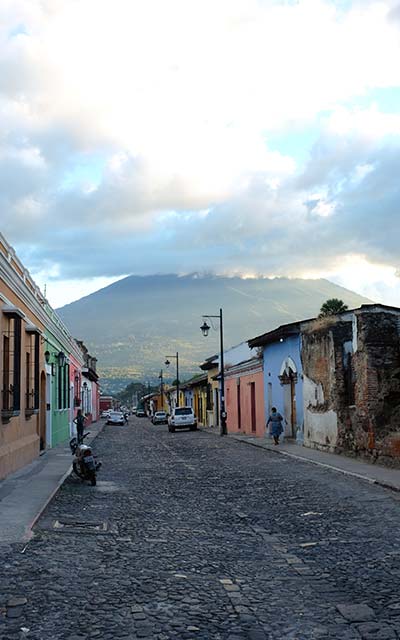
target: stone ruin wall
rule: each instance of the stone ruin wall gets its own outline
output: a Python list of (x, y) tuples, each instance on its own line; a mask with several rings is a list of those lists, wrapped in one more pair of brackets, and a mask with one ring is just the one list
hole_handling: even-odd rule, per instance
[(343, 345), (351, 342), (352, 333), (351, 322), (336, 322), (333, 318), (317, 319), (302, 332), (302, 362), (304, 378), (305, 421), (304, 428), (304, 440), (306, 445), (334, 452), (343, 449), (345, 439), (344, 435), (348, 425), (348, 382), (346, 376)]
[(354, 451), (359, 454), (377, 459), (389, 465), (400, 466), (400, 354), (399, 317), (388, 312), (371, 313), (365, 312), (357, 314), (357, 336), (358, 348), (353, 357), (353, 365), (356, 372), (355, 394), (356, 414), (352, 429), (354, 436)]
[(302, 332), (302, 357), (305, 391), (305, 412), (304, 441), (308, 446), (365, 457), (372, 461), (377, 460), (391, 466), (400, 466), (400, 342), (399, 335), (400, 319), (394, 314), (380, 311), (357, 313), (357, 349), (353, 354), (350, 346), (354, 335), (351, 322), (336, 322), (332, 319), (317, 320)]

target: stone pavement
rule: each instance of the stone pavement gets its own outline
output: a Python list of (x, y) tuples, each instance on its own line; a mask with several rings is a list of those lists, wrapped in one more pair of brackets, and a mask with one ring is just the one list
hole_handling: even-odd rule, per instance
[[(286, 440), (277, 446), (275, 446), (269, 437), (263, 438), (258, 438), (247, 435), (229, 434), (228, 438), (232, 438), (244, 443), (255, 446), (302, 461), (311, 463), (362, 479), (400, 492), (400, 469), (394, 469), (363, 461), (359, 459), (341, 455), (326, 452), (302, 446), (290, 440)], [(214, 428), (207, 428), (201, 427), (201, 430), (219, 436), (219, 431)]]
[(96, 451), (104, 462), (96, 488), (68, 478), (35, 525), (34, 536), (27, 544), (0, 544), (0, 640), (111, 640), (147, 638), (158, 640), (333, 640), (388, 640), (400, 638), (400, 495), (360, 479), (241, 443), (231, 438), (217, 438), (205, 432), (168, 432), (166, 426), (153, 426), (147, 419), (131, 419), (128, 426), (106, 426), (96, 441)]
[[(45, 452), (35, 461), (0, 482), (0, 543), (27, 542), (32, 534), (32, 528), (44, 509), (71, 471), (72, 455), (68, 444), (65, 443)], [(88, 429), (90, 434), (85, 441), (89, 443), (95, 438), (104, 426), (104, 421), (93, 423)]]

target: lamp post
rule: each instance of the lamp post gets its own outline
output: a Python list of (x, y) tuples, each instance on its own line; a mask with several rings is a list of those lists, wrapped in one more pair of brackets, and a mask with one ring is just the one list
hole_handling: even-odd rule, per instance
[(179, 407), (180, 405), (180, 401), (179, 394), (180, 396), (179, 376), (179, 355), (177, 351), (175, 355), (164, 356), (166, 357), (165, 364), (168, 369), (170, 362), (167, 358), (172, 358), (176, 359), (176, 377), (177, 397), (177, 405), (175, 406)]
[(161, 410), (164, 410), (164, 394), (163, 375), (163, 371), (161, 368), (159, 376), (160, 382), (160, 398)]
[[(224, 357), (223, 334), (223, 316), (222, 307), (220, 310), (219, 315), (202, 315), (203, 318), (219, 318), (220, 346), (220, 436), (223, 436), (227, 434), (225, 403), (225, 392), (224, 369)], [(203, 325), (200, 328), (204, 336), (207, 337), (210, 329), (210, 327), (204, 319)]]

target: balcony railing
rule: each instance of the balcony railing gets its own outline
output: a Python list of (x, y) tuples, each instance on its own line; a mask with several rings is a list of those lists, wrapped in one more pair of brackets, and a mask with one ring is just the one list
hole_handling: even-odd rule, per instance
[(1, 414), (2, 418), (8, 418), (18, 413), (20, 408), (18, 395), (16, 394), (14, 386), (11, 384), (2, 388), (2, 397)]
[(35, 389), (25, 393), (26, 402), (25, 407), (25, 413), (28, 415), (32, 415), (33, 413), (37, 413), (39, 409), (38, 404), (38, 400), (36, 392), (35, 394)]

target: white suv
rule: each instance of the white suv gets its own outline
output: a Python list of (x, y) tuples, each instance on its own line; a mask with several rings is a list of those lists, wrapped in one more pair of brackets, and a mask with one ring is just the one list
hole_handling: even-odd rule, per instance
[(168, 431), (173, 432), (178, 428), (188, 428), (193, 431), (197, 429), (197, 420), (191, 407), (176, 407), (173, 411), (171, 415), (168, 420)]

